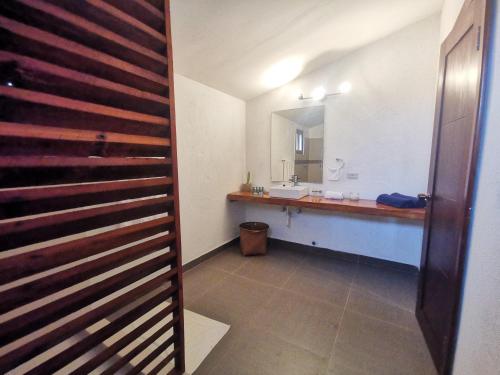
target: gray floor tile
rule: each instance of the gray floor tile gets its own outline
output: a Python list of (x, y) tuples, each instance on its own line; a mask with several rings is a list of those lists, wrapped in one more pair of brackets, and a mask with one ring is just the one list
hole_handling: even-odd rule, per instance
[(419, 329), (417, 321), (414, 312), (400, 307), (392, 303), (386, 299), (381, 299), (374, 295), (359, 289), (353, 289), (350, 293), (347, 305), (347, 310), (359, 313), (397, 325), (411, 330), (418, 331)]
[(196, 370), (193, 375), (207, 375), (211, 374), (218, 365), (223, 362), (225, 357), (229, 354), (230, 350), (237, 344), (237, 340), (242, 336), (241, 330), (238, 330), (233, 327), (231, 327), (229, 331), (213, 349)]
[(309, 297), (318, 299), (323, 301), (341, 306), (345, 305), (352, 280), (355, 274), (356, 265), (345, 261), (332, 259), (321, 259), (316, 262), (310, 260), (303, 264), (291, 277), (284, 286), (285, 289), (299, 293)]
[(195, 312), (227, 324), (236, 325), (242, 325), (247, 324), (260, 308), (268, 302), (272, 295), (278, 289), (239, 277), (230, 275), (218, 284), (191, 305), (189, 309)]
[(279, 287), (283, 286), (293, 273), (300, 265), (303, 260), (299, 257), (291, 256), (280, 251), (270, 251), (267, 255), (264, 256), (248, 257), (245, 265), (237, 270), (236, 274), (259, 282)]
[(232, 246), (213, 257), (204, 262), (203, 264), (217, 269), (231, 273), (235, 272), (238, 268), (242, 267), (243, 264), (247, 262), (247, 258), (241, 255), (239, 248), (236, 246)]
[(417, 283), (416, 275), (387, 268), (349, 262), (338, 258), (272, 247), (266, 256), (246, 258), (240, 255), (238, 248), (233, 247), (212, 258), (186, 273), (184, 280), (186, 307), (195, 312), (232, 325), (230, 331), (214, 349), (200, 366), (194, 375), (268, 375), (293, 374), (344, 375), (435, 375), (433, 365), (413, 315)]
[(189, 270), (183, 274), (183, 286), (185, 307), (187, 307), (197, 299), (214, 287), (219, 284), (222, 280), (228, 276), (228, 274), (208, 267), (204, 264), (201, 264)]
[(343, 311), (343, 307), (333, 305), (310, 299), (301, 295), (285, 291), (281, 291), (278, 293), (274, 294), (270, 300), (257, 314), (252, 321), (252, 325), (297, 346), (310, 351), (322, 357), (329, 358), (338, 329), (338, 325)]
[(343, 318), (338, 338), (334, 348), (334, 352), (330, 365), (331, 369), (342, 367), (368, 374), (376, 375), (380, 374), (389, 375), (395, 374), (404, 375), (431, 375), (435, 374), (430, 356), (420, 333), (397, 327), (391, 324), (355, 313), (346, 311)]
[(418, 277), (414, 274), (393, 270), (387, 268), (375, 267), (363, 264), (359, 264), (357, 273), (353, 283), (353, 288), (361, 290), (389, 303), (400, 307), (409, 311), (414, 311), (416, 304), (416, 298)]
[(249, 330), (238, 342), (234, 347), (230, 349), (228, 355), (215, 369), (211, 374), (224, 375), (276, 375), (280, 374), (287, 375), (320, 375), (324, 374), (327, 366), (327, 360), (278, 338), (266, 332), (258, 330)]

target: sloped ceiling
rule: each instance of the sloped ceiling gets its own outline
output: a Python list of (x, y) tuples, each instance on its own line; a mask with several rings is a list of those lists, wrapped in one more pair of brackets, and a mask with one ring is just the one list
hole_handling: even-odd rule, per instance
[(251, 99), (277, 87), (264, 79), (268, 71), (281, 62), (294, 62), (296, 69), (291, 75), (302, 75), (331, 62), (350, 52), (440, 11), (443, 0), (171, 0), (174, 53), (174, 68), (177, 73), (242, 99)]

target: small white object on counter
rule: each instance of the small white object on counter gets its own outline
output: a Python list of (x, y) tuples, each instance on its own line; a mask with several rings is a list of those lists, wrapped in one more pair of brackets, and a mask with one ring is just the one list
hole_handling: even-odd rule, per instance
[(342, 192), (328, 191), (326, 191), (324, 196), (326, 199), (339, 200), (343, 200), (344, 198), (344, 196)]

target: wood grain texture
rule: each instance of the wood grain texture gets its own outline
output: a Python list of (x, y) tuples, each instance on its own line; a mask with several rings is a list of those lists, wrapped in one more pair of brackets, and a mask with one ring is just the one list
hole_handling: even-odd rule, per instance
[(4, 17), (0, 15), (0, 28), (4, 29), (15, 35), (37, 43), (53, 46), (59, 49), (80, 57), (94, 61), (102, 65), (108, 66), (136, 75), (159, 84), (167, 85), (168, 80), (160, 75), (104, 53), (56, 35)]
[(69, 212), (57, 213), (51, 215), (17, 220), (0, 224), (0, 250), (6, 250), (28, 245), (94, 229), (132, 220), (164, 213), (166, 214), (172, 201), (172, 197), (163, 197), (159, 198), (152, 198), (94, 208), (88, 208)]
[[(53, 373), (70, 363), (72, 358), (76, 358), (96, 346), (100, 344), (105, 340), (122, 329), (128, 326), (137, 319), (146, 314), (157, 306), (169, 299), (176, 290), (173, 286), (165, 290), (161, 290), (152, 297), (148, 299), (141, 304), (104, 327), (100, 329), (96, 332), (86, 337), (76, 345), (72, 346), (49, 360), (44, 362), (28, 372), (27, 374), (46, 374)], [(170, 304), (168, 307), (162, 310), (163, 317), (175, 310), (176, 304)]]
[[(54, 21), (66, 23), (72, 29), (71, 32), (80, 34), (80, 36), (88, 32), (92, 41), (95, 39), (97, 43), (101, 44), (100, 48), (105, 43), (111, 43), (143, 55), (164, 65), (168, 62), (165, 57), (158, 53), (147, 48), (143, 45), (131, 41), (127, 38), (109, 30), (108, 29), (71, 12), (44, 1), (40, 0), (17, 0), (16, 7), (21, 11), (25, 13), (33, 13), (30, 20), (37, 19), (42, 19), (50, 16)], [(49, 25), (54, 29), (57, 25)], [(78, 38), (78, 35), (70, 34), (70, 35)], [(69, 31), (63, 30), (67, 33)]]
[(0, 157), (0, 188), (18, 187), (23, 186), (52, 185), (68, 183), (118, 180), (166, 176), (171, 166), (171, 160), (167, 158), (95, 158), (30, 156), (26, 157), (12, 157)]
[[(0, 372), (26, 372), (16, 367), (28, 365), (27, 374), (44, 374), (62, 371), (76, 359), (112, 337), (119, 338), (88, 361), (79, 363), (72, 373), (87, 374), (111, 358), (106, 372), (111, 373), (127, 364), (129, 373), (139, 373), (155, 361), (151, 374), (173, 365), (177, 375), (184, 367), (182, 272), (173, 79), (173, 67), (169, 4), (159, 0), (82, 0), (12, 0), (0, 3), (0, 186), (0, 315)], [(129, 360), (145, 350), (150, 352), (133, 367)], [(62, 350), (45, 357), (36, 357), (60, 344)], [(158, 331), (138, 344), (137, 339), (154, 327)], [(158, 347), (153, 341), (171, 330), (171, 335)], [(119, 357), (119, 351), (132, 344), (129, 354)], [(145, 318), (154, 308), (156, 312)]]
[[(108, 348), (95, 356), (86, 363), (71, 373), (71, 375), (87, 375), (89, 373), (122, 349), (138, 338), (174, 311), (178, 307), (177, 302), (173, 302), (166, 308), (157, 313), (140, 325), (134, 329), (127, 335), (123, 337), (113, 344)], [(163, 330), (156, 334), (161, 337), (161, 332), (166, 332), (174, 326), (177, 322), (177, 318), (174, 318), (161, 329)]]
[(166, 194), (168, 187), (172, 182), (171, 177), (160, 177), (147, 179), (91, 183), (80, 185), (70, 185), (47, 187), (39, 187), (19, 189), (0, 190), (0, 219), (17, 217), (38, 214), (50, 211), (54, 211), (118, 201), (128, 199), (140, 198), (149, 196)]
[(84, 112), (104, 116), (115, 117), (115, 118), (152, 124), (167, 126), (169, 123), (168, 119), (162, 117), (149, 115), (107, 106), (67, 98), (11, 87), (0, 86), (0, 96), (6, 97), (14, 100), (18, 100), (43, 105), (61, 108), (69, 110)]
[(98, 321), (107, 317), (111, 314), (126, 306), (131, 302), (162, 286), (167, 281), (176, 274), (176, 268), (156, 277), (98, 307), (93, 309), (63, 325), (39, 337), (38, 337), (14, 350), (0, 356), (0, 368), (6, 372), (16, 367), (39, 354), (44, 352), (49, 347), (54, 346)]
[(126, 244), (146, 238), (171, 229), (174, 219), (172, 216), (168, 216), (131, 225), (121, 228), (108, 231), (97, 235), (85, 237), (55, 245), (44, 247), (8, 257), (2, 259), (0, 263), (0, 284), (11, 282), (20, 278), (29, 276), (101, 253)]
[(235, 192), (227, 195), (228, 201), (240, 201), (253, 203), (286, 206), (323, 210), (334, 212), (340, 212), (367, 215), (385, 217), (390, 217), (414, 220), (424, 220), (426, 211), (423, 209), (400, 209), (385, 205), (379, 204), (371, 200), (364, 200), (354, 201), (344, 200), (340, 201), (308, 196), (298, 199), (272, 198), (267, 194), (261, 197), (253, 195), (247, 192)]
[(33, 87), (49, 93), (63, 93), (66, 97), (70, 96), (76, 99), (88, 99), (94, 102), (98, 100), (103, 104), (113, 104), (118, 107), (123, 100), (130, 109), (136, 101), (142, 104), (140, 108), (144, 111), (146, 106), (160, 107), (164, 108), (169, 103), (166, 97), (152, 93), (106, 79), (72, 69), (69, 69), (37, 59), (7, 51), (0, 51), (0, 63), (2, 67), (2, 79), (21, 82), (23, 86)]
[(37, 279), (0, 292), (0, 300), (2, 300), (0, 307), (0, 314), (4, 313), (57, 292), (61, 290), (82, 282), (128, 263), (132, 262), (140, 258), (167, 247), (175, 240), (175, 234), (168, 234), (102, 257), (64, 270), (47, 276), (41, 279)]
[[(178, 301), (179, 305), (183, 307), (183, 281), (182, 277), (181, 234), (181, 230), (179, 188), (178, 167), (177, 156), (176, 125), (174, 83), (173, 58), (173, 52), (171, 24), (170, 4), (169, 0), (163, 2), (165, 15), (165, 26), (167, 50), (168, 67), (169, 93), (169, 99), (171, 104), (169, 108), (170, 112), (169, 119), (170, 117), (170, 137), (172, 144), (172, 173), (174, 192), (174, 208), (176, 240), (176, 249), (178, 253), (176, 266), (179, 272), (175, 281), (175, 284), (179, 292), (174, 298)], [(175, 358), (175, 367), (180, 373), (184, 373), (185, 369), (184, 334), (184, 318), (183, 309), (179, 309), (173, 314), (179, 321), (173, 328), (177, 338), (174, 344), (174, 349), (177, 354)]]

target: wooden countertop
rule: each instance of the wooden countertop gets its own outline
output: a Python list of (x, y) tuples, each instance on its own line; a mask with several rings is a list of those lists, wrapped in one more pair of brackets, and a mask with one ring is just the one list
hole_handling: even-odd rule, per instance
[(423, 221), (425, 217), (425, 209), (401, 209), (377, 203), (372, 200), (367, 200), (351, 201), (347, 199), (341, 200), (331, 200), (319, 197), (306, 196), (306, 197), (299, 199), (272, 198), (267, 194), (261, 197), (255, 196), (248, 192), (235, 192), (227, 195), (228, 201), (240, 201), (264, 204), (286, 206), (298, 207), (322, 210), (352, 213), (385, 217), (391, 217)]

